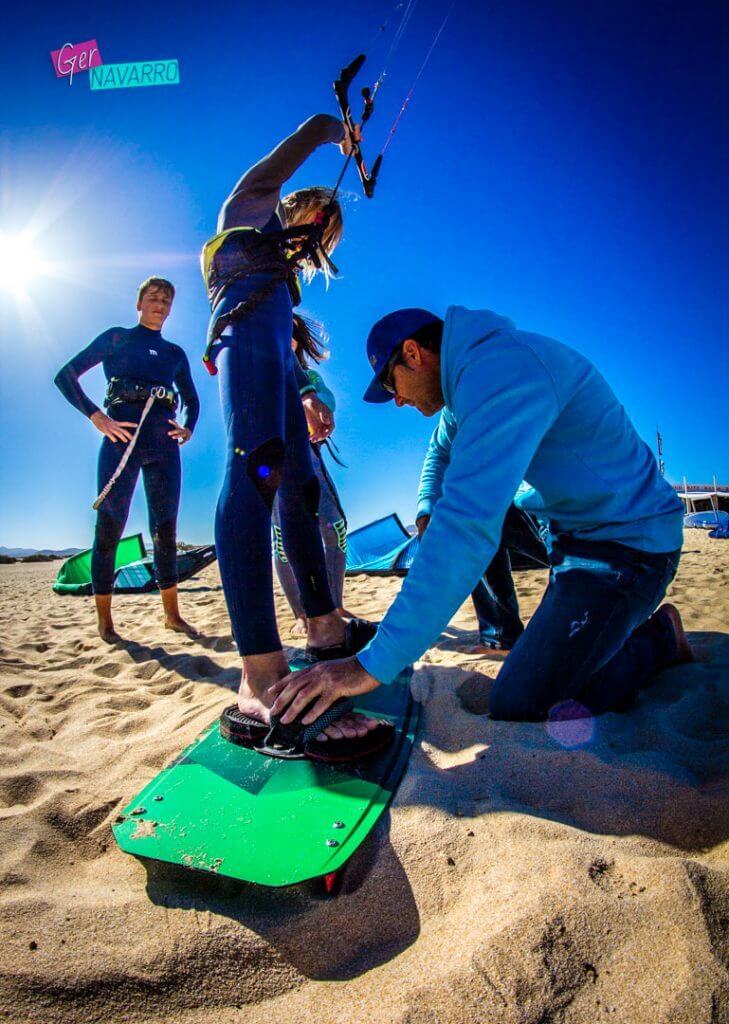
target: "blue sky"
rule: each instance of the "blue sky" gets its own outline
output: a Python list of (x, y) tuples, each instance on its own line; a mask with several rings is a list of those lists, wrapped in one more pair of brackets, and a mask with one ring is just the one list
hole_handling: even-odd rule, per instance
[[(387, 154), (375, 200), (351, 198), (344, 240), (335, 257), (343, 276), (327, 291), (317, 282), (305, 294), (305, 308), (328, 325), (333, 356), (322, 372), (339, 399), (336, 439), (349, 469), (332, 468), (353, 528), (392, 510), (412, 522), (422, 455), (433, 424), (412, 410), (366, 406), (360, 399), (369, 377), (363, 344), (374, 319), (398, 305), (422, 305), (441, 313), (451, 304), (490, 308), (580, 349), (603, 370), (649, 444), (661, 426), (669, 477), (729, 481), (726, 435), (729, 129), (727, 115), (727, 12), (720, 3), (506, 2), (479, 4), (459, 0)], [(0, 143), (0, 231), (35, 230), (35, 250), (65, 279), (43, 276), (25, 282), (26, 300), (0, 287), (3, 372), (0, 376), (0, 545), (87, 546), (92, 536), (98, 432), (57, 393), (51, 381), (59, 366), (107, 326), (135, 323), (135, 286), (151, 272), (172, 278), (179, 293), (164, 335), (187, 349), (202, 402), (201, 424), (183, 454), (185, 480), (178, 536), (193, 543), (209, 540), (223, 462), (223, 439), (216, 387), (199, 362), (208, 314), (197, 255), (214, 228), (218, 207), (241, 172), (312, 113), (335, 110), (331, 82), (338, 68), (364, 49), (374, 79), (392, 39), (392, 24), (377, 32), (394, 7), (389, 3), (257, 4), (243, 1), (207, 21), (200, 6), (130, 4), (114, 16), (89, 3), (38, 8), (31, 20), (18, 9), (4, 16)], [(94, 37), (106, 63), (179, 58), (181, 85), (91, 92), (84, 73), (70, 84), (53, 76), (49, 51)], [(449, 5), (420, 0), (381, 89), (363, 149), (373, 158)], [(341, 165), (336, 147), (325, 147), (291, 180), (291, 184), (334, 183)], [(147, 529), (141, 486), (128, 529)], [(83, 378), (87, 390), (98, 402), (104, 389), (100, 369)], [(354, 195), (359, 187), (353, 172), (346, 183)]]

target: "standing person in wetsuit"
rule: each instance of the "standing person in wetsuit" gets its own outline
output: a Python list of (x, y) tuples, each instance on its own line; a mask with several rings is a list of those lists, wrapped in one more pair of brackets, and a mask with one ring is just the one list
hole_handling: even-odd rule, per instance
[[(346, 565), (347, 536), (347, 522), (336, 487), (324, 462), (323, 448), (325, 441), (311, 443), (313, 467), (320, 487), (318, 522), (325, 553), (330, 591), (337, 611), (346, 618), (354, 617), (343, 606), (343, 594)], [(318, 364), (328, 355), (317, 332), (318, 325), (300, 314), (294, 314), (292, 350), (319, 398), (333, 414), (335, 410), (335, 399), (319, 373), (308, 365), (309, 359)], [(273, 508), (273, 553), (277, 576), (297, 622), (293, 635), (304, 635), (306, 631), (306, 617), (295, 576), (285, 551), (280, 523), (279, 503), (277, 499)], [(330, 429), (334, 427), (332, 414)]]
[[(117, 546), (123, 532), (140, 469), (144, 480), (154, 552), (155, 570), (163, 604), (165, 628), (195, 636), (195, 631), (182, 617), (178, 608), (176, 530), (181, 484), (181, 464), (179, 448), (191, 438), (199, 413), (199, 403), (184, 350), (163, 338), (160, 330), (168, 317), (175, 292), (173, 284), (162, 278), (150, 277), (140, 285), (137, 299), (138, 325), (131, 329), (116, 327), (105, 331), (61, 369), (54, 380), (66, 399), (89, 419), (104, 436), (98, 460), (98, 485), (100, 493), (114, 475), (135, 432), (152, 387), (161, 397), (154, 398), (128, 461), (99, 507), (92, 553), (91, 570), (100, 637), (110, 644), (120, 639), (114, 627), (111, 610)], [(108, 416), (87, 397), (80, 385), (79, 376), (100, 363), (109, 382), (106, 401)], [(185, 409), (182, 426), (174, 418), (178, 392)]]
[[(267, 731), (272, 686), (290, 671), (276, 626), (270, 542), (272, 505), (277, 494), (283, 543), (295, 575), (307, 621), (307, 653), (312, 660), (332, 659), (352, 654), (368, 641), (373, 629), (356, 619), (346, 622), (337, 611), (329, 589), (326, 562), (316, 516), (319, 503), (319, 485), (313, 470), (309, 441), (324, 440), (330, 431), (330, 416), (292, 352), (292, 303), (298, 300), (296, 275), (287, 272), (283, 257), (292, 249), (280, 240), (282, 229), (305, 231), (319, 219), (320, 239), (298, 267), (306, 280), (319, 269), (329, 272), (328, 258), (342, 235), (342, 213), (331, 190), (323, 187), (303, 188), (281, 198), (281, 187), (319, 146), (335, 143), (346, 156), (360, 136), (335, 118), (322, 113), (311, 118), (244, 174), (221, 207), (216, 234), (203, 248), (202, 263), (212, 314), (208, 335), (210, 362), (215, 358), (227, 441), (225, 477), (218, 500), (215, 527), (216, 549), (233, 632), (243, 663), (237, 706), (226, 710), (224, 724), (236, 742), (251, 742), (260, 730)], [(347, 713), (325, 731), (338, 748), (379, 731), (375, 721)]]

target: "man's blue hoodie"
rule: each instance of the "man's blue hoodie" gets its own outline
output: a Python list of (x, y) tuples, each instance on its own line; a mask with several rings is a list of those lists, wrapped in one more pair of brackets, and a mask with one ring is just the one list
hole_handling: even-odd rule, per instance
[(365, 669), (382, 683), (391, 683), (401, 670), (421, 656), (437, 638), (478, 581), (498, 548), (504, 515), (523, 479), (533, 488), (519, 503), (548, 524), (552, 538), (564, 533), (586, 540), (615, 542), (649, 552), (672, 552), (682, 545), (682, 506), (676, 494), (658, 473), (657, 464), (606, 381), (588, 359), (567, 346), (549, 338), (517, 330), (511, 321), (488, 311), (472, 311), (456, 306), (447, 310), (441, 353), (441, 384), (445, 404), (424, 470), (433, 476), (421, 482), (418, 515), (433, 513), (415, 562), (371, 643), (356, 656)]

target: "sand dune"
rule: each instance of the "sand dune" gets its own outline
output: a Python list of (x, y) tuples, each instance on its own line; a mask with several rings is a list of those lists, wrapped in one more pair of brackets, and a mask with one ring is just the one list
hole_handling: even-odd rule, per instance
[[(729, 1016), (729, 546), (693, 530), (670, 598), (680, 607), (702, 660), (664, 673), (630, 713), (553, 726), (491, 722), (484, 714), (489, 683), (501, 662), (462, 653), (476, 639), (473, 609), (465, 604), (440, 642), (419, 664), (412, 687), (424, 706), (420, 739), (393, 807), (352, 861), (341, 897), (325, 901), (312, 885), (277, 892), (160, 868), (150, 871), (115, 847), (109, 824), (128, 799), (202, 730), (230, 699), (239, 675), (216, 565), (180, 588), (183, 610), (207, 634), (203, 644), (163, 631), (158, 597), (118, 598), (116, 624), (129, 643), (111, 649), (95, 638), (91, 600), (55, 597), (49, 589), (57, 564), (0, 566), (0, 1010), (13, 1022), (145, 1021), (184, 1024), (267, 1021), (528, 1024), (724, 1024)], [(382, 614), (401, 582), (360, 577), (348, 584), (346, 605), (373, 618)], [(517, 577), (526, 616), (540, 599), (546, 576), (531, 572)], [(284, 635), (291, 621), (279, 600)]]

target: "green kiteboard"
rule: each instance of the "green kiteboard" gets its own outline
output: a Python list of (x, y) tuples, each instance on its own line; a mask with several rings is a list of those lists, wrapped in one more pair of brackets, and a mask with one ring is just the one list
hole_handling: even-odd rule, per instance
[(389, 747), (364, 760), (335, 765), (303, 760), (283, 760), (262, 755), (220, 737), (218, 718), (173, 763), (162, 771), (125, 807), (112, 829), (120, 849), (133, 855), (268, 886), (287, 886), (323, 876), (330, 891), (339, 871), (363, 841), (390, 802), (406, 768), (418, 724), (419, 705), (412, 700), (409, 684), (411, 670), (406, 671), (394, 682), (356, 700), (356, 709), (393, 722), (397, 733)]

